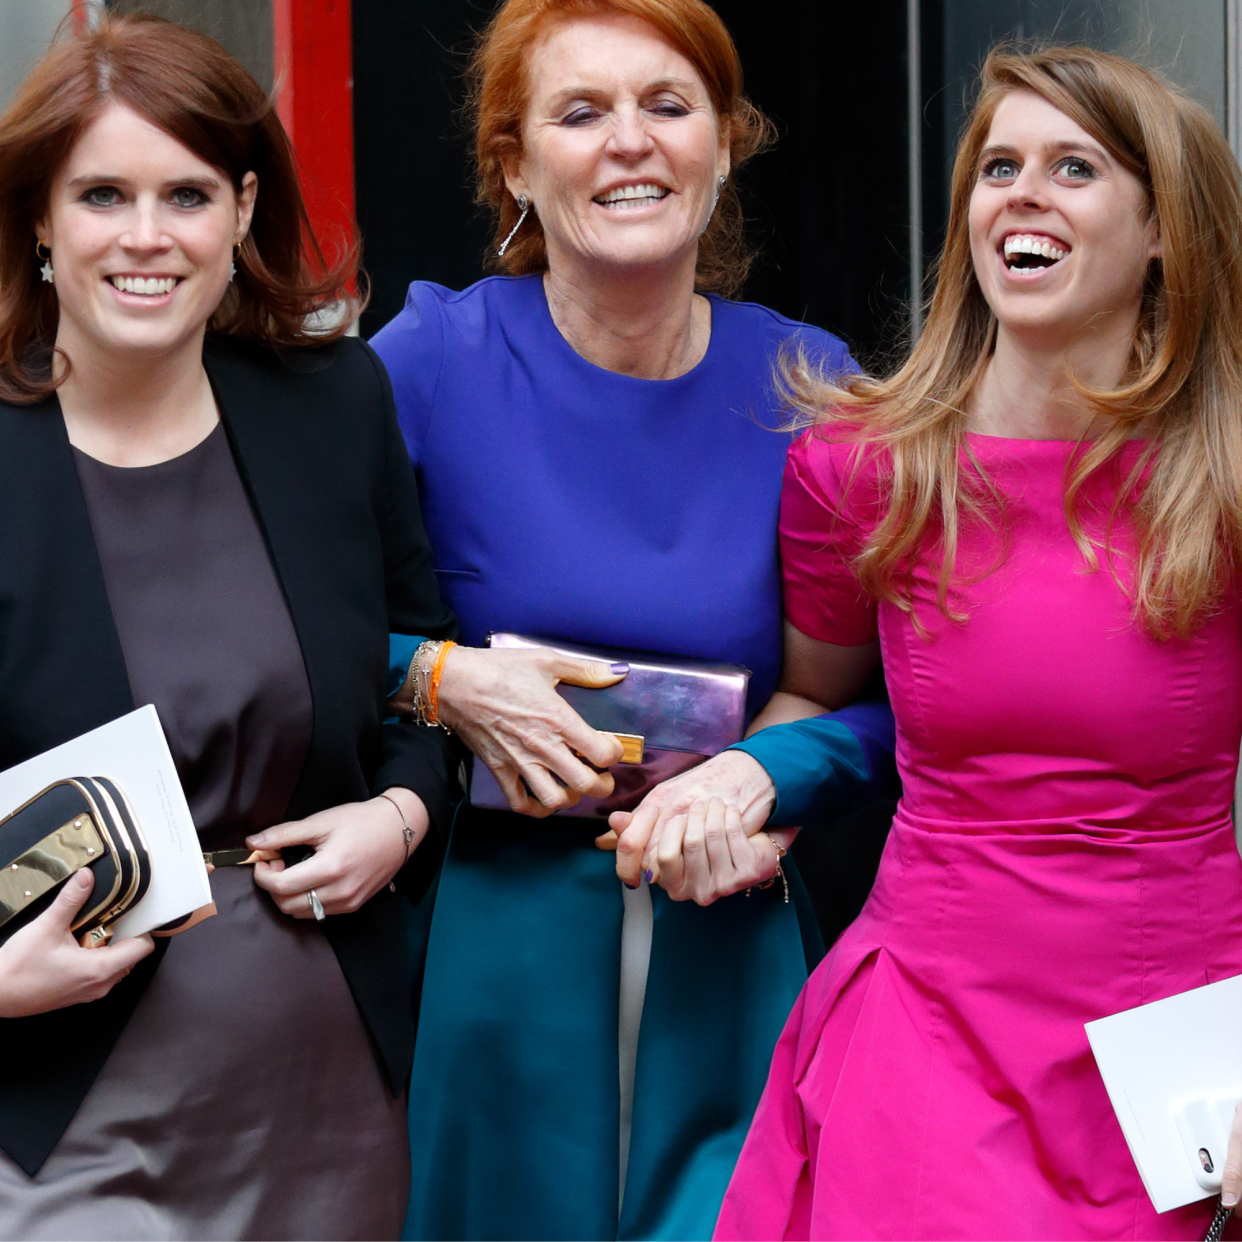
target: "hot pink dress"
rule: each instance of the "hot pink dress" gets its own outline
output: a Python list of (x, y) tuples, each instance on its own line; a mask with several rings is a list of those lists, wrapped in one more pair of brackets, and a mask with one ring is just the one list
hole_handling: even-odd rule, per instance
[[(959, 625), (937, 612), (932, 573), (916, 571), (916, 611), (930, 635), (923, 637), (900, 610), (864, 597), (849, 562), (877, 511), (877, 471), (864, 462), (850, 478), (858, 451), (812, 432), (789, 452), (781, 519), (786, 616), (810, 637), (848, 647), (879, 638), (895, 715), (904, 792), (873, 892), (864, 910), (808, 981), (778, 1044), (767, 1085), (722, 1208), (717, 1238), (985, 1239), (1202, 1238), (1212, 1213), (1208, 1202), (1156, 1216), (1125, 1144), (1082, 1029), (1090, 1020), (1242, 972), (1242, 867), (1229, 817), (1242, 728), (1242, 619), (1234, 597), (1189, 640), (1155, 641), (1132, 618), (1130, 603), (1107, 567), (1089, 573), (1063, 516), (1062, 493), (1070, 443), (970, 436), (969, 448), (1006, 500), (1008, 543), (977, 525), (963, 534), (959, 603), (970, 618)], [(1087, 513), (1105, 508), (1119, 477), (1113, 474), (1087, 493)]]

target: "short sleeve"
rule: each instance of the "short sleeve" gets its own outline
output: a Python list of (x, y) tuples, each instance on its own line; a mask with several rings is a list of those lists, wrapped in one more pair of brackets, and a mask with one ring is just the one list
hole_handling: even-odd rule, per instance
[(798, 630), (816, 640), (842, 646), (860, 646), (877, 638), (876, 604), (862, 589), (852, 565), (864, 537), (850, 505), (846, 505), (842, 480), (852, 475), (850, 462), (857, 450), (851, 445), (831, 442), (814, 428), (804, 434), (789, 448), (781, 496), (780, 533), (785, 618)]
[(411, 462), (417, 467), (421, 464), (423, 448), (434, 409), (444, 357), (444, 335), (438, 287), (426, 282), (414, 282), (410, 287), (405, 305), (401, 312), (378, 332), (370, 343), (383, 362), (391, 379), (398, 421)]

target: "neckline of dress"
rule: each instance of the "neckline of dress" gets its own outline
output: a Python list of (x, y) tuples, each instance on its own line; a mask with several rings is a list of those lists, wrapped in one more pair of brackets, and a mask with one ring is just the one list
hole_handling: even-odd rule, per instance
[(611, 380), (643, 385), (673, 385), (691, 381), (713, 361), (718, 347), (719, 325), (717, 310), (719, 298), (711, 293), (702, 294), (708, 301), (711, 314), (708, 345), (701, 359), (691, 368), (681, 375), (666, 379), (651, 379), (628, 375), (610, 370), (590, 361), (575, 350), (561, 332), (552, 316), (541, 272), (528, 277), (535, 282), (537, 303), (545, 326), (555, 339), (560, 350), (575, 363), (595, 374), (607, 377)]
[(186, 464), (197, 454), (205, 452), (208, 446), (214, 442), (218, 435), (223, 435), (223, 420), (219, 419), (210, 431), (199, 442), (183, 452), (165, 460), (138, 466), (120, 466), (106, 462), (92, 456), (71, 443), (72, 450), (76, 457), (103, 471), (112, 472), (118, 475), (137, 476), (145, 472), (160, 471)]

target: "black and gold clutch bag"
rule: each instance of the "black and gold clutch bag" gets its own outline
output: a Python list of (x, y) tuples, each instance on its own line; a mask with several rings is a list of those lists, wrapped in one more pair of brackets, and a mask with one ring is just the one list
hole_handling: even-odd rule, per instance
[(55, 782), (0, 822), (0, 944), (49, 906), (63, 882), (78, 869), (89, 866), (95, 877), (94, 887), (72, 926), (86, 946), (105, 944), (111, 937), (110, 925), (140, 900), (150, 886), (151, 866), (145, 840), (122, 793), (110, 780), (84, 777)]

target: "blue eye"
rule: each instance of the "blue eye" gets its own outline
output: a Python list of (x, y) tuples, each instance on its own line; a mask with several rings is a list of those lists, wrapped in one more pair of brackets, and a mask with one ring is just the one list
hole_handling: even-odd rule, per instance
[(1011, 180), (1019, 176), (1020, 168), (1016, 161), (1007, 157), (996, 157), (985, 163), (980, 172), (980, 178), (994, 180)]
[(79, 200), (91, 206), (103, 208), (115, 205), (121, 201), (120, 191), (111, 186), (98, 186), (85, 191)]
[(1094, 167), (1087, 161), (1079, 157), (1068, 157), (1057, 165), (1057, 170), (1064, 173), (1073, 180), (1085, 180), (1094, 178), (1096, 174)]
[(180, 187), (172, 192), (169, 199), (175, 206), (188, 209), (200, 206), (210, 201), (203, 191), (193, 187)]

